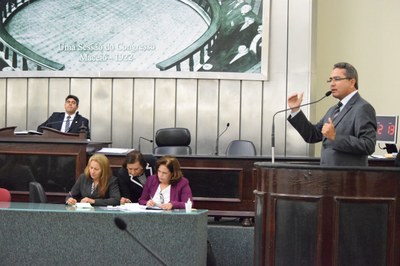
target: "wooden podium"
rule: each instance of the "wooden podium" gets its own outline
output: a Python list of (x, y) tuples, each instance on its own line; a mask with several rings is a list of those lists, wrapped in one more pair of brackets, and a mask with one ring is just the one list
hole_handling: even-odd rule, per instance
[(255, 265), (362, 265), (400, 265), (400, 172), (398, 168), (388, 167), (364, 167), (358, 168), (332, 167), (328, 168), (314, 165), (290, 164), (255, 163), (257, 175), (257, 187), (254, 192), (255, 196)]
[[(11, 186), (13, 201), (27, 201), (28, 192), (28, 188), (26, 184), (17, 184), (13, 183), (17, 178), (9, 176), (11, 172), (15, 173), (23, 169), (30, 170), (34, 179), (39, 182), (45, 187), (45, 191), (51, 196), (51, 192), (64, 194), (69, 186), (74, 182), (76, 177), (82, 172), (86, 165), (87, 159), (86, 148), (89, 142), (86, 139), (86, 132), (78, 133), (65, 133), (51, 128), (43, 127), (43, 135), (31, 134), (20, 135), (15, 133), (15, 127), (8, 127), (0, 129), (0, 160), (3, 166), (10, 165), (5, 171), (0, 168), (0, 183), (6, 179), (9, 186)], [(65, 182), (60, 187), (57, 181), (66, 178), (68, 179), (59, 182)], [(18, 163), (18, 167), (14, 166)], [(65, 164), (60, 164), (61, 161)]]

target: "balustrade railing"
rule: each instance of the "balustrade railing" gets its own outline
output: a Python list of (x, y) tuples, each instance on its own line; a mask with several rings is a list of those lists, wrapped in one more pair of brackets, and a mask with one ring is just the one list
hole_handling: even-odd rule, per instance
[(191, 45), (180, 52), (165, 60), (156, 64), (156, 67), (162, 71), (165, 71), (175, 67), (176, 71), (182, 71), (182, 64), (186, 64), (186, 68), (190, 71), (195, 71), (195, 67), (196, 63), (200, 64), (204, 64), (207, 53), (217, 38), (219, 29), (221, 24), (221, 18), (220, 5), (217, 0), (195, 0), (190, 2), (196, 3), (202, 10), (206, 12), (210, 19), (210, 24), (206, 32), (197, 40)]
[(64, 65), (53, 61), (39, 55), (24, 46), (12, 37), (6, 30), (4, 26), (10, 18), (21, 9), (32, 2), (31, 0), (1, 0), (0, 5), (0, 52), (2, 55), (3, 59), (9, 66), (13, 70), (60, 70), (64, 69)]

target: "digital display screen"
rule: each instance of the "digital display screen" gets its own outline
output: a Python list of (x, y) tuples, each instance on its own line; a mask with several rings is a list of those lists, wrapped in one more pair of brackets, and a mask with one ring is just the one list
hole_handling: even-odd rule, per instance
[(398, 116), (392, 115), (385, 116), (381, 115), (377, 115), (376, 117), (377, 121), (377, 142), (384, 143), (391, 143), (396, 144), (397, 140), (398, 120)]

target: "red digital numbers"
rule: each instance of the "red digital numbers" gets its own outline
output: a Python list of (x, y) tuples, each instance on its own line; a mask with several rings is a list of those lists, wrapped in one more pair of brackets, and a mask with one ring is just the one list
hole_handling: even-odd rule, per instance
[(378, 123), (377, 128), (377, 134), (380, 135), (381, 135), (383, 130), (384, 126), (382, 123)]
[(393, 124), (389, 124), (388, 127), (387, 133), (391, 136), (393, 136), (395, 132), (395, 126)]

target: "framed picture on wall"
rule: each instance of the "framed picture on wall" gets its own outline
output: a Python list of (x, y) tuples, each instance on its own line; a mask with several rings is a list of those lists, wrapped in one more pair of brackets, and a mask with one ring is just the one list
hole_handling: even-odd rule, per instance
[(53, 76), (114, 77), (153, 77), (251, 79), (266, 80), (268, 71), (269, 0), (148, 0), (144, 1), (130, 0), (119, 0), (115, 1), (99, 0), (94, 1), (84, 0), (69, 1), (53, 0), (20, 1), (6, 0), (0, 6), (2, 19), (0, 23), (0, 76), (7, 77)]

